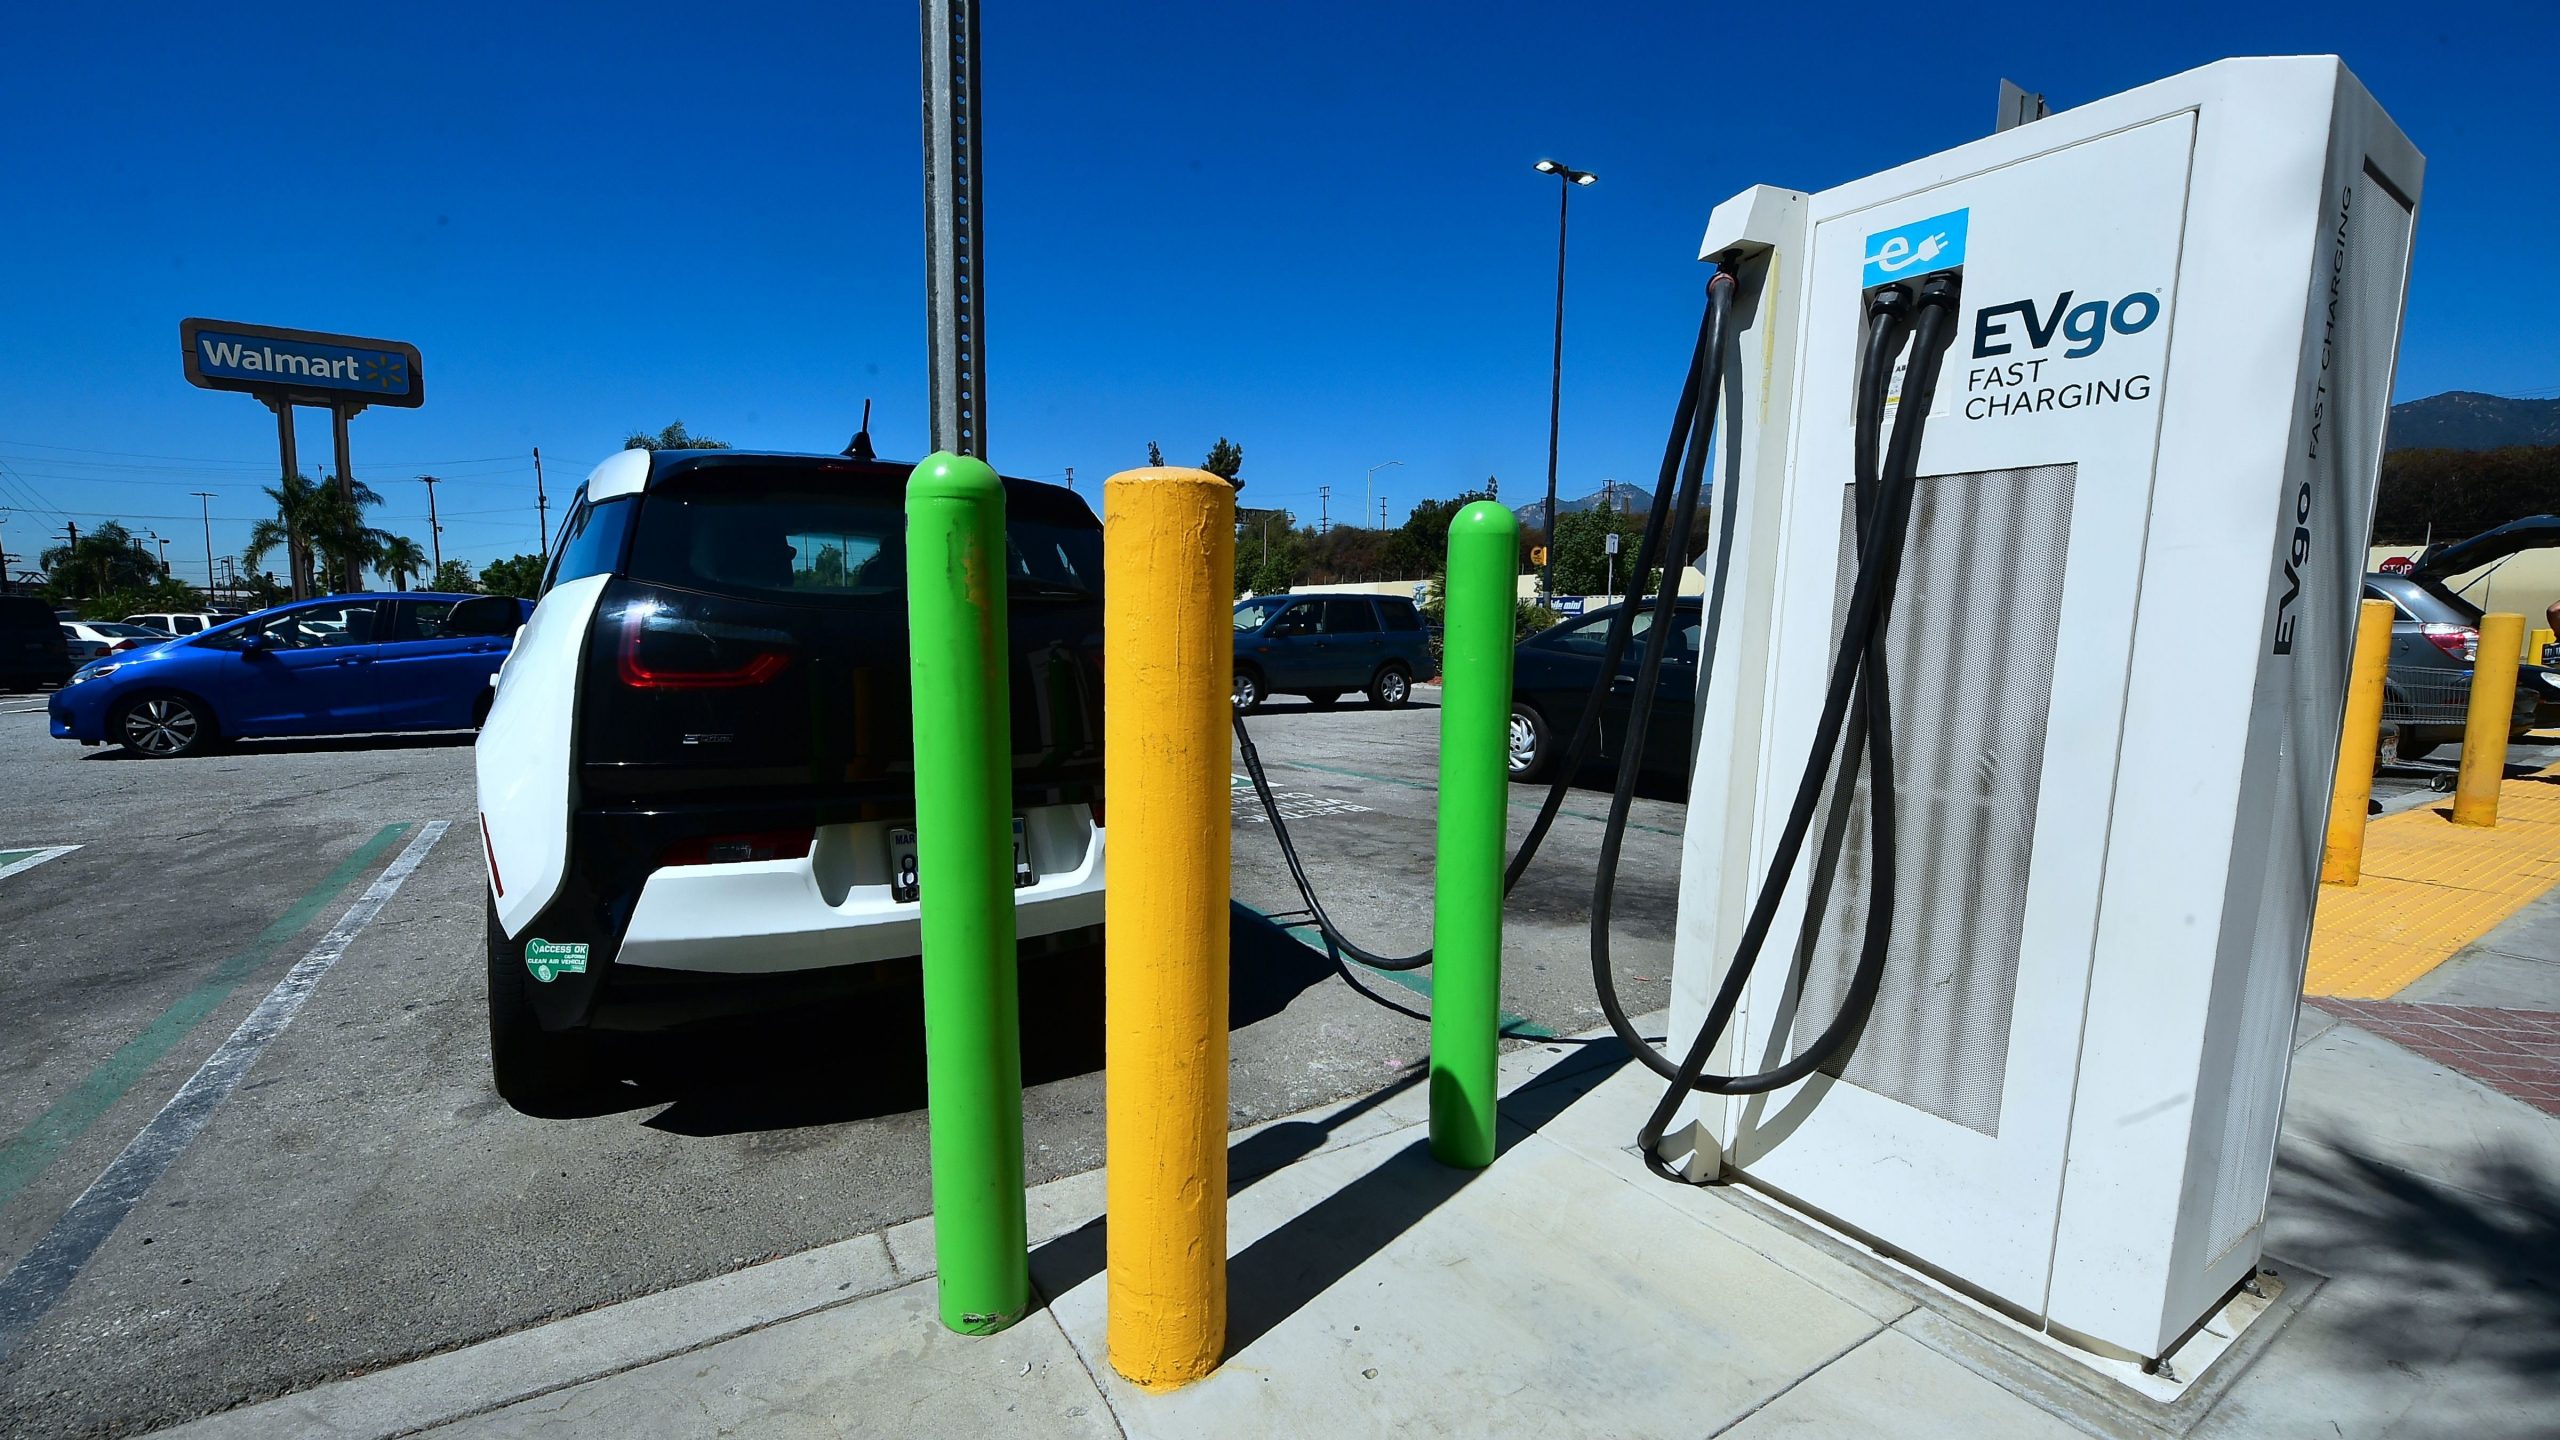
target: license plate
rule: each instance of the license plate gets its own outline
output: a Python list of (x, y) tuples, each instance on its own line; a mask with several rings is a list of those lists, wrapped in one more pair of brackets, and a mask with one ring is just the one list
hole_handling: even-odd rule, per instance
[[(912, 828), (893, 828), (888, 835), (892, 898), (900, 903), (914, 903), (920, 898), (920, 874), (917, 861), (916, 833)], [(1016, 889), (1034, 885), (1039, 878), (1030, 856), (1025, 819), (1016, 815), (1012, 820), (1013, 882)]]

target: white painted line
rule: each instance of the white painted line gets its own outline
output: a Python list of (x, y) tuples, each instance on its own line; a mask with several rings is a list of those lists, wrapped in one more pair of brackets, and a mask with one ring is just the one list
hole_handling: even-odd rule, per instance
[[(0, 879), (5, 879), (72, 852), (83, 846), (75, 844), (40, 848), (37, 852), (0, 867)], [(18, 847), (0, 846), (0, 854)]]
[(141, 1198), (202, 1130), (215, 1110), (235, 1089), (266, 1046), (289, 1025), (314, 989), (447, 830), (449, 821), (430, 821), (315, 946), (302, 958), (126, 1147), (0, 1283), (0, 1363), (4, 1363)]

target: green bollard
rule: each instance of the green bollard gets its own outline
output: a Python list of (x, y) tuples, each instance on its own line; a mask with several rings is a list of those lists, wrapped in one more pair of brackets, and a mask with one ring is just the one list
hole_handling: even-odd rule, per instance
[(910, 632), (931, 1168), (940, 1315), (948, 1328), (973, 1335), (1001, 1331), (1026, 1314), (1029, 1297), (1011, 820), (1012, 812), (1003, 488), (994, 470), (975, 458), (936, 452), (913, 470), (906, 491)]
[(1430, 1144), (1433, 1155), (1448, 1166), (1482, 1169), (1494, 1160), (1502, 916), (1508, 795), (1507, 749), (1512, 680), (1518, 521), (1496, 501), (1477, 501), (1461, 509), (1451, 523), (1445, 600), (1430, 1060)]

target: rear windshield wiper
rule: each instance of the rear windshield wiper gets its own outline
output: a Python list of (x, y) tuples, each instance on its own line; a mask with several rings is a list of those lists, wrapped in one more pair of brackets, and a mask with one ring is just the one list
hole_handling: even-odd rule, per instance
[(1052, 598), (1091, 599), (1094, 592), (1084, 587), (1063, 582), (1018, 575), (1007, 576), (1008, 595), (1033, 596)]

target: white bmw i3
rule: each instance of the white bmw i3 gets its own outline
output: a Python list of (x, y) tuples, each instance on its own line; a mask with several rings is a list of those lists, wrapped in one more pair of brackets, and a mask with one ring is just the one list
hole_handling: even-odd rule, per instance
[[(539, 601), (504, 667), (476, 751), (478, 803), (488, 865), (487, 965), (493, 1072), (500, 1097), (529, 1114), (573, 1114), (601, 1088), (593, 1031), (666, 1029), (714, 1016), (778, 1007), (857, 982), (866, 966), (919, 953), (903, 504), (906, 465), (843, 457), (633, 449), (595, 468), (565, 516)], [(1061, 486), (1006, 480), (1017, 929), (1027, 951), (1088, 941), (1103, 917), (1101, 527), (1084, 500)]]

